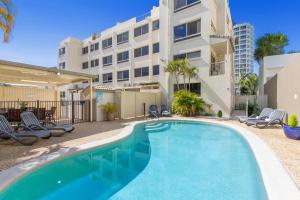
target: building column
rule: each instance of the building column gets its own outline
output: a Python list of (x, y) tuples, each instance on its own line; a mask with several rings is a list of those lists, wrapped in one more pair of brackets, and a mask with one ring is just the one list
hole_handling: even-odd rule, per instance
[(93, 81), (90, 77), (89, 82), (89, 86), (90, 100), (90, 122), (93, 122), (93, 86), (92, 85)]

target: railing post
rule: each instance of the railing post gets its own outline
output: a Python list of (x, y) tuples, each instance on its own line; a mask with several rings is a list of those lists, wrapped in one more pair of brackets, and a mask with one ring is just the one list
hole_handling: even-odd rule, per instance
[(75, 118), (74, 105), (74, 93), (71, 93), (71, 99), (72, 103), (71, 101), (71, 108), (72, 118), (71, 121), (72, 119), (72, 124), (76, 123), (75, 122)]

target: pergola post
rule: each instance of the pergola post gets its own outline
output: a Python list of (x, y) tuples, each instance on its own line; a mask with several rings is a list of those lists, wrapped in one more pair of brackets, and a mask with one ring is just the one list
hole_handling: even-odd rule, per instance
[(90, 122), (93, 122), (93, 89), (92, 84), (93, 80), (92, 82), (93, 79), (90, 78), (89, 81), (89, 86), (90, 100)]

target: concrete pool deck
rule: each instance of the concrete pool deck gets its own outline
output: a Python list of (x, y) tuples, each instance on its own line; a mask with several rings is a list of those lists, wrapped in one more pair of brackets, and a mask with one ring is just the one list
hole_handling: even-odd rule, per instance
[[(141, 121), (144, 119), (136, 119), (132, 120), (128, 120), (108, 122), (97, 122), (80, 124), (76, 125), (76, 130), (73, 134), (68, 134), (60, 138), (52, 138), (49, 140), (41, 140), (32, 147), (27, 147), (21, 146), (10, 140), (6, 141), (0, 140), (0, 171), (7, 169), (14, 166), (51, 153), (75, 147), (88, 143), (106, 139), (112, 137), (116, 136), (130, 123), (136, 121)], [(299, 187), (300, 185), (300, 142), (287, 139), (284, 135), (283, 131), (279, 128), (271, 128), (263, 130), (249, 127), (236, 121), (230, 121), (225, 121), (225, 123), (245, 128), (253, 133), (264, 141), (274, 152)], [(215, 122), (220, 120), (218, 120), (197, 118), (197, 121)], [(189, 119), (187, 118), (181, 118), (175, 117), (169, 119)]]

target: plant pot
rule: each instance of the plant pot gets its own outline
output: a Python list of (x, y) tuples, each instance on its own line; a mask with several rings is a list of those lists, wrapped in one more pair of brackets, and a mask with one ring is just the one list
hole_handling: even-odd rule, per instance
[(288, 138), (296, 140), (300, 140), (300, 127), (296, 127), (294, 128), (284, 124), (283, 129), (285, 134)]
[(107, 120), (109, 121), (113, 121), (115, 119), (114, 114), (115, 113), (108, 113), (107, 116)]

